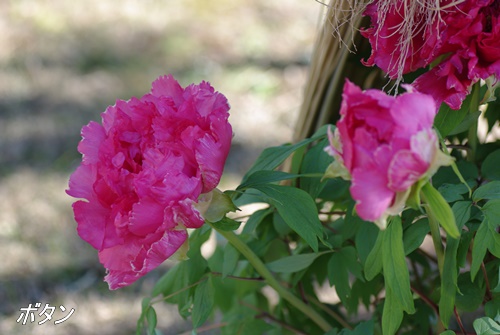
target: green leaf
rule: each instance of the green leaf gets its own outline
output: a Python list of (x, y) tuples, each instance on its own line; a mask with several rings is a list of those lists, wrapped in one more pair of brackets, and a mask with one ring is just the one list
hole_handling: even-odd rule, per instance
[(454, 215), (456, 221), (457, 227), (460, 230), (468, 221), (470, 219), (472, 203), (471, 201), (458, 201), (452, 205), (452, 211)]
[(148, 335), (154, 335), (157, 323), (157, 317), (155, 309), (151, 306), (150, 305), (147, 311), (146, 316), (146, 317), (148, 325)]
[(484, 161), (481, 167), (481, 170), (483, 178), (490, 180), (500, 180), (500, 149), (498, 149), (488, 155)]
[(223, 217), (220, 221), (215, 222), (211, 222), (214, 227), (220, 230), (227, 231), (231, 231), (235, 230), (239, 228), (242, 222), (236, 221), (227, 217)]
[(141, 306), (141, 314), (137, 322), (136, 331), (136, 335), (140, 335), (142, 334), (142, 330), (144, 326), (144, 321), (146, 317), (146, 314), (150, 306), (150, 303), (152, 299), (151, 297), (146, 297), (142, 299)]
[(455, 335), (457, 334), (453, 331), (451, 330), (447, 330), (443, 332), (438, 335)]
[(296, 178), (300, 176), (299, 174), (292, 174), (280, 171), (266, 170), (259, 170), (261, 171), (256, 171), (250, 175), (248, 177), (244, 182), (237, 187), (237, 190), (241, 190), (254, 187), (254, 186), (264, 184), (269, 184), (285, 180), (292, 179)]
[(229, 243), (228, 242), (224, 248), (224, 251), (222, 273), (222, 278), (224, 278), (228, 275), (232, 274), (236, 267), (239, 259), (239, 252)]
[(480, 267), (486, 253), (488, 246), (491, 242), (491, 235), (489, 230), (489, 226), (486, 218), (481, 224), (475, 236), (472, 251), (472, 260), (470, 273), (471, 275), (471, 280), (473, 281)]
[(403, 318), (403, 309), (398, 299), (394, 297), (390, 288), (386, 289), (386, 296), (383, 309), (382, 322), (383, 335), (391, 335), (395, 334), (398, 330)]
[(472, 197), (475, 202), (477, 202), (481, 200), (500, 199), (500, 181), (491, 181), (481, 186), (475, 190)]
[(300, 189), (292, 187), (277, 185), (269, 185), (256, 185), (254, 188), (260, 191), (268, 197), (269, 203), (273, 205), (286, 223), (300, 236), (308, 243), (316, 253), (318, 250), (318, 237), (323, 238), (323, 227), (318, 217), (316, 204), (312, 198), (304, 191)]
[(374, 322), (371, 318), (371, 320), (361, 322), (352, 330), (347, 329), (343, 329), (339, 334), (340, 335), (373, 335), (374, 333)]
[(478, 119), (481, 114), (481, 111), (477, 110), (475, 111), (470, 113), (466, 115), (466, 116), (458, 126), (457, 126), (448, 134), (449, 136), (459, 134), (468, 130)]
[[(376, 244), (379, 244), (379, 240), (382, 236), (381, 248), (382, 264), (383, 268), (386, 293), (382, 318), (382, 327), (384, 335), (392, 335), (396, 333), (403, 319), (403, 310), (412, 315), (415, 311), (410, 285), (409, 275), (404, 252), (402, 226), (400, 217), (392, 217), (392, 218), (386, 230), (380, 232)], [(368, 256), (367, 263), (371, 260)]]
[(483, 206), (481, 210), (485, 216), (489, 219), (490, 223), (496, 226), (500, 226), (500, 199), (495, 199), (489, 201)]
[(378, 274), (382, 271), (383, 263), (383, 253), (382, 246), (384, 242), (384, 231), (378, 231), (378, 235), (374, 246), (370, 253), (369, 253), (364, 266), (365, 276), (368, 281), (370, 281)]
[(500, 199), (495, 199), (487, 202), (481, 209), (484, 215), (484, 219), (477, 231), (474, 240), (472, 252), (471, 275), (473, 281), (486, 254), (487, 249), (498, 258), (500, 258), (500, 235), (497, 231), (497, 229), (500, 224)]
[(248, 219), (242, 231), (242, 234), (249, 234), (253, 233), (259, 224), (269, 215), (274, 211), (270, 208), (263, 208), (265, 209), (258, 210), (253, 213)]
[(457, 284), (460, 293), (456, 295), (456, 300), (455, 304), (457, 308), (462, 311), (468, 312), (472, 312), (477, 310), (482, 304), (485, 293), (486, 288), (482, 282), (482, 280), (477, 280), (474, 282), (471, 281), (469, 274), (463, 273), (458, 276)]
[(284, 257), (272, 262), (266, 264), (266, 267), (271, 271), (281, 273), (293, 273), (298, 272), (310, 266), (314, 261), (314, 260), (326, 252), (316, 253), (301, 254)]
[(474, 240), (474, 244), (472, 248), (472, 261), (470, 273), (472, 281), (473, 281), (482, 263), (487, 249), (498, 258), (500, 258), (500, 235), (497, 231), (497, 228), (500, 223), (500, 200), (489, 200), (481, 209), (484, 215), (484, 219), (476, 233)]
[[(324, 149), (328, 144), (328, 139), (324, 139), (307, 151), (304, 157), (300, 171), (304, 174), (318, 174), (323, 175), (333, 158), (327, 154)], [(327, 181), (322, 179), (322, 177), (311, 178), (305, 177), (300, 177), (300, 187), (307, 192), (314, 198), (317, 198), (321, 191), (325, 186)]]
[(189, 270), (185, 265), (185, 261), (177, 264), (173, 267), (167, 270), (167, 272), (158, 280), (153, 288), (152, 293), (152, 298), (161, 294), (166, 296), (182, 288), (184, 283), (183, 284), (181, 279), (185, 277), (185, 273)]
[[(449, 321), (454, 311), (455, 301), (457, 290), (458, 267), (457, 264), (457, 253), (460, 242), (460, 239), (449, 238), (449, 235), (448, 235), (444, 258), (443, 270), (441, 276), (441, 293), (439, 303), (439, 313), (441, 320), (446, 327), (448, 327)], [(460, 230), (464, 224), (463, 219), (459, 228)], [(462, 210), (461, 206), (457, 206), (457, 210)]]
[(384, 278), (386, 288), (391, 290), (394, 295), (394, 298), (398, 300), (403, 310), (410, 314), (415, 312), (412, 294), (410, 287), (410, 280), (404, 252), (402, 226), (401, 221), (399, 217), (393, 217), (392, 221), (389, 225), (384, 233), (384, 239), (382, 247)]
[(492, 300), (488, 301), (485, 305), (484, 308), (486, 317), (487, 316), (493, 318), (497, 317), (500, 313), (500, 300), (498, 296), (494, 295)]
[(192, 319), (193, 327), (196, 328), (200, 327), (208, 318), (212, 312), (214, 305), (214, 289), (211, 278), (210, 276), (208, 279), (203, 281), (196, 287), (194, 295), (194, 299), (192, 311)]
[(324, 126), (318, 130), (311, 138), (303, 140), (293, 145), (289, 144), (275, 147), (266, 148), (259, 156), (254, 164), (244, 176), (242, 184), (246, 182), (250, 175), (257, 171), (266, 170), (273, 170), (285, 161), (292, 153), (298, 149), (307, 145), (327, 135), (326, 134), (327, 126)]
[(461, 108), (457, 111), (452, 109), (446, 104), (441, 104), (439, 111), (434, 120), (434, 126), (436, 127), (443, 138), (447, 136), (456, 127), (460, 124), (467, 114), (469, 110), (472, 97), (472, 94), (469, 94), (463, 103)]
[(442, 196), (430, 183), (426, 183), (422, 188), (422, 193), (424, 201), (428, 204), (428, 210), (432, 213), (428, 213), (434, 216), (449, 235), (453, 238), (457, 238), (461, 235), (457, 227), (453, 213), (449, 205)]
[(351, 246), (342, 248), (339, 252), (334, 252), (328, 263), (327, 267), (330, 284), (335, 286), (335, 289), (339, 297), (344, 304), (346, 303), (351, 293), (350, 277), (350, 273), (354, 274), (358, 279), (362, 279), (362, 268), (357, 259), (356, 249)]
[(416, 222), (412, 224), (404, 231), (403, 240), (404, 245), (405, 255), (408, 255), (415, 250), (419, 248), (426, 236), (430, 232), (429, 224), (427, 219), (421, 219)]
[(497, 323), (492, 319), (488, 317), (481, 317), (483, 318), (476, 319), (473, 323), (474, 330), (476, 331), (477, 335), (496, 335), (500, 334), (500, 325)]

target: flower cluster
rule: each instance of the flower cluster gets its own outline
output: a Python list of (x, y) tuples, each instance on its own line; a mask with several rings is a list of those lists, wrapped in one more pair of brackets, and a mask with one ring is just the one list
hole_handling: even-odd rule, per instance
[(440, 151), (436, 134), (432, 127), (437, 108), (431, 96), (412, 91), (411, 87), (407, 86), (408, 92), (395, 97), (375, 89), (364, 91), (347, 80), (343, 92), (343, 99), (340, 113), (341, 118), (337, 124), (335, 135), (330, 132), (330, 146), (325, 150), (336, 159), (327, 172), (328, 177), (340, 176), (352, 180), (350, 191), (353, 198), (356, 202), (356, 211), (362, 219), (375, 222), (383, 229), (386, 225), (386, 220), (389, 215), (399, 214), (403, 208), (413, 185), (418, 181), (434, 174), (439, 166), (451, 164), (451, 158)]
[[(372, 46), (372, 54), (365, 64), (376, 65), (385, 71), (390, 78), (400, 78), (404, 74), (429, 65), (434, 65), (431, 69), (417, 78), (413, 83), (413, 87), (420, 92), (432, 95), (438, 104), (444, 102), (454, 109), (458, 109), (470, 90), (471, 84), (494, 75), (497, 81), (500, 77), (500, 0), (494, 0), (456, 0), (432, 1), (433, 7), (425, 7), (419, 1), (405, 0), (390, 1), (376, 0), (367, 7), (365, 14), (371, 18), (372, 26), (364, 31), (363, 35), (369, 39)], [(441, 8), (435, 8), (436, 2)]]
[(128, 285), (156, 267), (179, 250), (183, 252), (187, 237), (187, 228), (199, 228), (205, 221), (196, 206), (200, 196), (213, 190), (219, 182), (232, 139), (232, 130), (228, 120), (229, 106), (225, 97), (216, 91), (206, 82), (182, 88), (172, 76), (162, 76), (152, 83), (152, 91), (139, 99), (133, 98), (127, 101), (119, 100), (102, 114), (102, 125), (92, 121), (82, 129), (82, 140), (77, 148), (83, 156), (82, 163), (71, 176), (67, 193), (73, 197), (85, 199), (74, 203), (73, 207), (80, 237), (99, 251), (100, 262), (106, 267), (108, 273), (105, 279), (112, 290)]

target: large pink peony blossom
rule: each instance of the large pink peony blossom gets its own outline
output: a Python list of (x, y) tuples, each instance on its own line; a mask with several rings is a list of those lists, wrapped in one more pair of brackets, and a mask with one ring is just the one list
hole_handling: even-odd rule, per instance
[(347, 80), (344, 87), (340, 121), (337, 124), (335, 135), (330, 134), (330, 146), (325, 150), (337, 159), (330, 167), (326, 175), (337, 176), (353, 180), (349, 191), (356, 202), (357, 213), (364, 220), (376, 222), (381, 228), (385, 228), (387, 216), (398, 214), (403, 208), (412, 186), (419, 180), (433, 174), (439, 166), (450, 163), (450, 158), (439, 150), (437, 137), (432, 127), (436, 109), (435, 101), (430, 96), (412, 91), (410, 86), (408, 92), (396, 97), (387, 95), (381, 91), (373, 89), (364, 91)]
[[(439, 1), (440, 10), (424, 6), (419, 2), (411, 0), (399, 0), (395, 1), (377, 0), (368, 6), (365, 14), (371, 17), (372, 26), (362, 33), (369, 39), (372, 46), (372, 54), (365, 64), (378, 66), (389, 74), (390, 78), (400, 78), (404, 74), (437, 62), (432, 69), (417, 78), (412, 85), (417, 91), (432, 95), (438, 104), (445, 102), (453, 109), (458, 109), (470, 90), (471, 85), (482, 79), (494, 76), (497, 81), (500, 77), (500, 0), (469, 0), (459, 1), (445, 0)], [(436, 1), (430, 4), (435, 7)]]
[(112, 290), (128, 285), (155, 268), (181, 248), (187, 240), (186, 228), (198, 228), (204, 223), (204, 219), (195, 207), (200, 196), (213, 190), (219, 182), (230, 146), (232, 131), (228, 119), (229, 106), (225, 97), (216, 91), (206, 82), (182, 88), (172, 76), (162, 76), (152, 83), (152, 91), (139, 99), (133, 98), (127, 101), (119, 100), (102, 114), (102, 125), (92, 121), (82, 129), (82, 139), (77, 149), (83, 154), (82, 163), (70, 177), (67, 193), (73, 197), (85, 199), (74, 203), (73, 207), (80, 237), (98, 250), (100, 261), (109, 272), (105, 278)]

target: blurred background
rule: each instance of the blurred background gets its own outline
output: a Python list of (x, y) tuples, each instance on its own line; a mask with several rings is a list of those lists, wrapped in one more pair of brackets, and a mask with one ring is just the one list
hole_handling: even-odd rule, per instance
[[(69, 175), (79, 163), (80, 157), (76, 149), (80, 136), (80, 128), (91, 120), (100, 120), (100, 113), (119, 99), (141, 96), (150, 90), (151, 82), (162, 74), (172, 73), (184, 86), (206, 80), (227, 97), (232, 107), (230, 119), (235, 135), (221, 188), (232, 188), (264, 147), (290, 141), (300, 103), (313, 43), (324, 5), (314, 0), (268, 1), (264, 0), (1, 0), (0, 8), (0, 334), (133, 334), (140, 311), (140, 302), (169, 265), (152, 272), (133, 286), (110, 292), (103, 280), (104, 270), (98, 262), (96, 251), (78, 238), (71, 208), (72, 199), (64, 193)], [(190, 334), (190, 322), (180, 319), (175, 306), (158, 306), (159, 327), (164, 334)], [(21, 313), (20, 309), (37, 302), (57, 307), (52, 320), (40, 325), (41, 317), (25, 325), (16, 322)], [(63, 318), (72, 307), (75, 313), (63, 323), (54, 326), (54, 320)], [(68, 309), (64, 314), (59, 308), (60, 304)]]

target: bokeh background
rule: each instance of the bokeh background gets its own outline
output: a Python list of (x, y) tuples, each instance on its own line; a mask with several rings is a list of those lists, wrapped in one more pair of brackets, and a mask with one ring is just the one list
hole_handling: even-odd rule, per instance
[[(0, 334), (133, 334), (139, 316), (141, 299), (149, 293), (154, 283), (168, 267), (169, 262), (131, 287), (111, 292), (103, 281), (104, 269), (99, 265), (96, 252), (78, 238), (71, 210), (72, 199), (64, 193), (69, 175), (79, 163), (80, 156), (76, 150), (82, 126), (92, 120), (100, 120), (99, 114), (116, 100), (139, 96), (149, 91), (151, 82), (160, 75), (171, 73), (184, 85), (207, 79), (219, 91), (226, 95), (231, 105), (231, 121), (235, 135), (222, 183), (225, 188), (232, 188), (264, 147), (290, 141), (307, 74), (307, 67), (324, 5), (314, 0), (208, 0), (0, 0)], [(57, 309), (52, 320), (38, 326), (39, 317), (31, 324), (22, 325), (16, 322), (21, 308), (38, 302), (75, 309), (75, 313), (64, 323), (54, 326), (53, 321), (66, 315)], [(175, 306), (156, 306), (159, 316), (159, 327), (163, 334), (190, 334), (190, 323), (178, 317)]]

